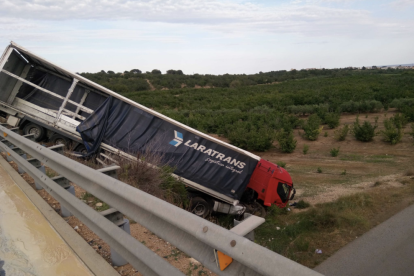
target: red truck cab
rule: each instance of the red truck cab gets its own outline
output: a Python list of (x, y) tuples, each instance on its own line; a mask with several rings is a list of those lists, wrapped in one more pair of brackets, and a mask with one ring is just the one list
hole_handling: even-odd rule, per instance
[(249, 183), (247, 187), (253, 190), (258, 194), (257, 199), (261, 200), (265, 206), (271, 206), (273, 203), (279, 207), (284, 208), (287, 204), (290, 198), (293, 188), (293, 184), (292, 179), (288, 172), (283, 168), (268, 161), (261, 159), (258, 163), (253, 173)]

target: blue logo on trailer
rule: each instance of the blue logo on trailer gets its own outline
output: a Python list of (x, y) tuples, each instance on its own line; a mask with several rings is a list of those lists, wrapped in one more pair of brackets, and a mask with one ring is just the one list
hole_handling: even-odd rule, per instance
[(179, 132), (175, 131), (174, 132), (174, 136), (175, 138), (171, 141), (168, 143), (170, 144), (176, 147), (178, 147), (181, 143), (182, 145), (183, 139), (183, 134)]

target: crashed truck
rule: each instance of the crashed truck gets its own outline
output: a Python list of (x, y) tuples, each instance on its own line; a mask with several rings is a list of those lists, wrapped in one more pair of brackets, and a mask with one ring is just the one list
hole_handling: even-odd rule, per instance
[(68, 71), (38, 56), (13, 42), (5, 50), (0, 61), (0, 115), (6, 119), (9, 125), (20, 128), (24, 134), (34, 134), (36, 141), (48, 141), (55, 144), (71, 144), (71, 148), (86, 155), (94, 154), (99, 151), (135, 160), (140, 153), (149, 149), (161, 154), (174, 169), (173, 176), (182, 180), (188, 189), (195, 215), (205, 217), (212, 212), (232, 214), (242, 214), (247, 210), (261, 216), (265, 215), (265, 206), (276, 205), (283, 208), (294, 195), (292, 179), (286, 170), (251, 153), (200, 132), (122, 96), (79, 75)]

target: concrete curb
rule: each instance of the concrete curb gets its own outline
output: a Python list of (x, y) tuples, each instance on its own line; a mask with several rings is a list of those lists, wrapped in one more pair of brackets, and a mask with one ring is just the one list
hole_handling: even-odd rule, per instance
[(119, 276), (118, 272), (109, 264), (91, 247), (85, 241), (82, 237), (77, 234), (75, 230), (50, 207), (28, 183), (24, 180), (4, 158), (0, 156), (0, 164), (13, 180), (20, 188), (44, 216), (56, 231), (85, 265), (89, 268), (92, 273), (98, 276)]

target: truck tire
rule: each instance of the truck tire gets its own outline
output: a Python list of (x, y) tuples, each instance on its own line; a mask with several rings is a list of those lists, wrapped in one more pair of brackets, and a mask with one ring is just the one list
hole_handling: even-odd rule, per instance
[(52, 135), (49, 140), (53, 145), (60, 145), (62, 144), (66, 146), (69, 146), (70, 142), (70, 139), (62, 135), (56, 133)]
[(253, 202), (245, 206), (247, 207), (245, 212), (256, 216), (264, 218), (266, 216), (266, 212), (265, 208), (259, 203), (257, 202)]
[(42, 127), (38, 125), (33, 123), (30, 123), (26, 125), (23, 130), (24, 135), (30, 134), (34, 134), (35, 136), (34, 138), (36, 142), (42, 141), (45, 137), (46, 133), (46, 130)]
[(87, 149), (86, 148), (83, 144), (79, 144), (75, 149), (75, 152), (78, 152), (84, 155), (88, 153)]
[(210, 205), (207, 201), (200, 197), (195, 197), (191, 199), (191, 212), (198, 216), (204, 218), (208, 217), (211, 213), (212, 209)]

